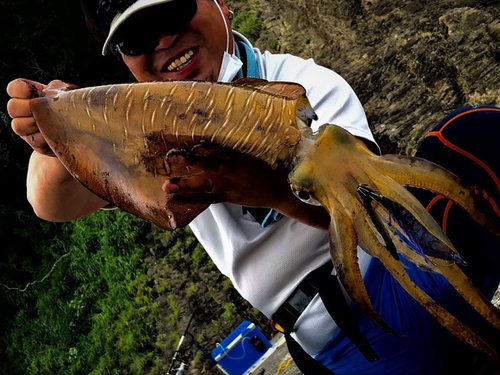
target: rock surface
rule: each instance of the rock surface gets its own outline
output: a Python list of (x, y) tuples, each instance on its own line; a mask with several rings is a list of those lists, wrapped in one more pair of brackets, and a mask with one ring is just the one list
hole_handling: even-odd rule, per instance
[(265, 28), (256, 44), (260, 48), (314, 58), (316, 62), (336, 71), (351, 84), (364, 106), (371, 127), (384, 153), (414, 154), (423, 135), (427, 131), (449, 112), (465, 104), (500, 104), (500, 1), (449, 0), (445, 1), (343, 0), (258, 0)]

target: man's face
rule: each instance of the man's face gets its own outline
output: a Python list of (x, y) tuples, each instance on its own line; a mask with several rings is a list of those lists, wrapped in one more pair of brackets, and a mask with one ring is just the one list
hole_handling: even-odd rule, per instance
[[(226, 48), (227, 39), (225, 26), (217, 5), (211, 0), (197, 0), (197, 12), (187, 26), (181, 31), (174, 35), (158, 34), (158, 44), (154, 49), (137, 56), (130, 56), (122, 53), (124, 62), (138, 81), (192, 80), (217, 81), (223, 55)], [(229, 11), (223, 0), (218, 1), (226, 18), (229, 14)], [(233, 40), (232, 33), (229, 33), (230, 40), (229, 45), (232, 53)], [(176, 15), (165, 14), (165, 22)]]

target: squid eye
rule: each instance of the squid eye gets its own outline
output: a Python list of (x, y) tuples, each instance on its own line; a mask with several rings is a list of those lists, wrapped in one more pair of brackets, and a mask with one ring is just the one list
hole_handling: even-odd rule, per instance
[(292, 185), (292, 190), (295, 196), (300, 200), (305, 203), (316, 206), (321, 206), (321, 205), (312, 195), (312, 194), (305, 190), (294, 188)]

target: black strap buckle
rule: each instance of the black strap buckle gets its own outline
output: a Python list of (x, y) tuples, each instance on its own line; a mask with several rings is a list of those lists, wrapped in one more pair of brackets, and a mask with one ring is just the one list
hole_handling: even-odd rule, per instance
[(331, 275), (333, 267), (332, 262), (327, 262), (326, 264), (311, 272), (307, 276), (294, 291), (290, 296), (280, 307), (272, 317), (272, 325), (278, 330), (288, 335), (292, 332), (294, 326), (298, 318), (309, 304), (316, 294), (319, 294), (327, 310), (339, 328), (356, 346), (367, 360), (371, 362), (378, 360), (378, 356), (371, 347), (366, 337), (362, 334), (356, 321), (352, 313), (337, 276)]
[(326, 263), (326, 264), (308, 274), (304, 280), (299, 285), (291, 294), (272, 317), (274, 324), (278, 324), (286, 333), (292, 332), (295, 323), (299, 317), (312, 300), (318, 293), (318, 289), (315, 285), (315, 280), (318, 274), (324, 273), (330, 277), (333, 267), (330, 261)]

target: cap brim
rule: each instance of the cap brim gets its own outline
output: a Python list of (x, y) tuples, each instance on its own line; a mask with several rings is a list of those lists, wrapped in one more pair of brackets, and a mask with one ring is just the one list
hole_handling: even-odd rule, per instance
[(149, 7), (174, 1), (175, 0), (138, 0), (128, 8), (122, 13), (117, 13), (110, 26), (110, 30), (106, 39), (103, 46), (102, 53), (103, 57), (108, 52), (111, 41), (117, 30), (120, 25), (124, 22), (131, 16), (138, 11)]

